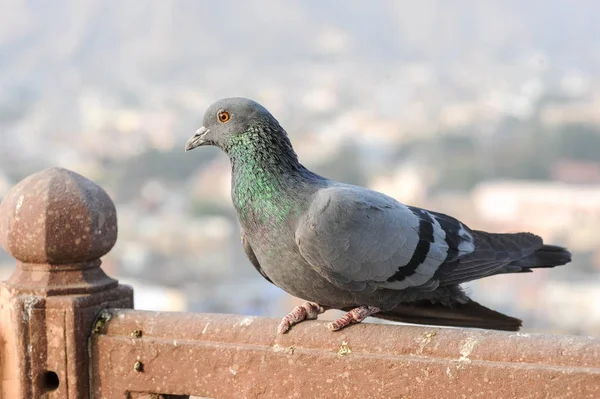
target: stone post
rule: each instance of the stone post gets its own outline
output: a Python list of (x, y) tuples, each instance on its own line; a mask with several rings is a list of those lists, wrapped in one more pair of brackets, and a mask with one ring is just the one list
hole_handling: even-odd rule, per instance
[(107, 276), (100, 267), (100, 258), (110, 251), (117, 239), (117, 217), (113, 202), (103, 189), (84, 177), (71, 171), (59, 168), (50, 168), (27, 177), (10, 190), (0, 205), (0, 245), (16, 259), (16, 269), (8, 281), (0, 283), (0, 398), (85, 398), (90, 396), (88, 341), (96, 317), (103, 308), (133, 308), (133, 289)]

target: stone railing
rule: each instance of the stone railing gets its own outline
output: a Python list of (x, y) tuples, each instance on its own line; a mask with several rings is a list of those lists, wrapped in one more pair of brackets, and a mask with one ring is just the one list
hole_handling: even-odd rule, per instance
[(88, 179), (68, 170), (52, 168), (28, 177), (11, 189), (0, 206), (0, 243), (17, 260), (14, 275), (0, 285), (0, 398), (185, 398), (189, 395), (217, 398), (511, 398), (600, 398), (600, 338), (504, 333), (475, 330), (366, 324), (356, 325), (339, 332), (329, 332), (321, 321), (301, 323), (286, 335), (276, 335), (277, 320), (229, 315), (133, 311), (133, 291), (105, 275), (98, 260), (117, 242), (117, 222), (114, 204), (104, 191)]

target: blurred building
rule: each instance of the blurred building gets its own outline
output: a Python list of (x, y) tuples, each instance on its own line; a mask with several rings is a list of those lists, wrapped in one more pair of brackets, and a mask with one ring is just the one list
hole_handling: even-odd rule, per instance
[(597, 229), (600, 224), (600, 185), (579, 185), (556, 182), (526, 181), (492, 181), (480, 184), (473, 190), (472, 197), (475, 211), (482, 221), (500, 231), (533, 231), (542, 236), (548, 241), (560, 241), (574, 250), (589, 251), (600, 247), (600, 237), (597, 233)]

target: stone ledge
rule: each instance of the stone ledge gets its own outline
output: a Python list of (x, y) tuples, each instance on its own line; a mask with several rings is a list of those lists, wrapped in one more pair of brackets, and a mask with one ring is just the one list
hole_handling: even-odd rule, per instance
[(303, 322), (286, 335), (276, 335), (277, 319), (229, 315), (109, 310), (109, 319), (92, 339), (93, 386), (98, 397), (116, 397), (126, 392), (152, 392), (170, 394), (190, 394), (217, 398), (293, 397), (443, 398), (447, 397), (524, 398), (600, 397), (600, 338), (499, 332), (418, 326), (363, 324), (352, 326), (340, 332), (330, 332), (321, 321)]

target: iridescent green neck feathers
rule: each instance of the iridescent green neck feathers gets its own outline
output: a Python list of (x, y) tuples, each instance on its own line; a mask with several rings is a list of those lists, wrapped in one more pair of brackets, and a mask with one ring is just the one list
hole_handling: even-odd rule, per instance
[(288, 138), (282, 128), (272, 122), (256, 123), (245, 132), (230, 137), (224, 149), (231, 159), (232, 167), (232, 198), (241, 221), (260, 223), (282, 223), (293, 209), (293, 196), (289, 189), (291, 184), (302, 177), (301, 172), (304, 168), (300, 164)]

